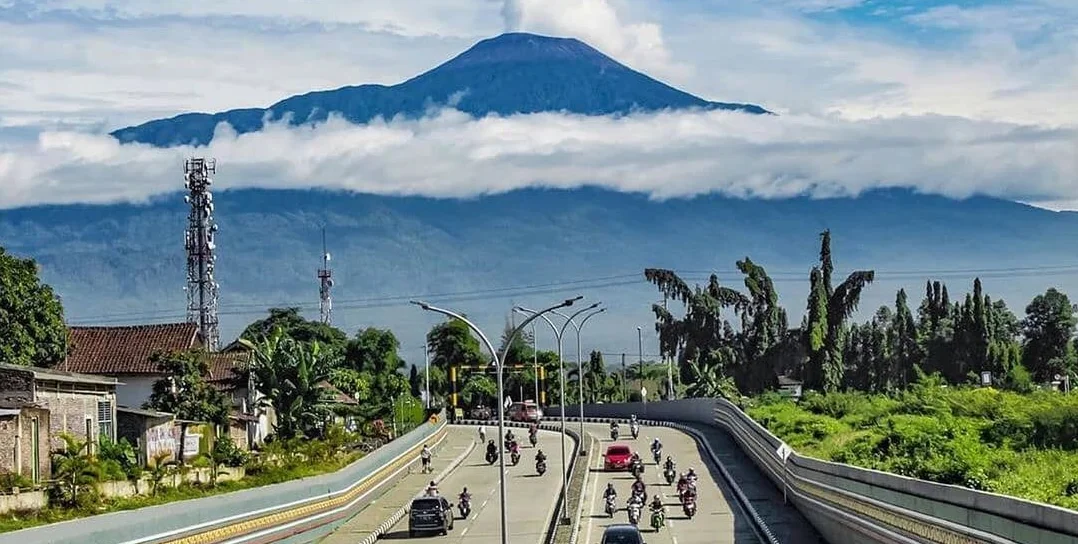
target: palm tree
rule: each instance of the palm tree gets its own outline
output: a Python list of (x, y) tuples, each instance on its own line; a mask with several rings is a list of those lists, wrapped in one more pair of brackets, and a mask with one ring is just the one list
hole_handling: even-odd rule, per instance
[(64, 502), (71, 504), (77, 504), (80, 491), (100, 480), (101, 475), (98, 465), (90, 452), (90, 441), (81, 441), (65, 433), (60, 435), (65, 443), (65, 447), (53, 452), (54, 477), (62, 494)]
[(805, 338), (809, 359), (804, 378), (806, 388), (828, 391), (838, 390), (842, 384), (844, 369), (842, 354), (846, 333), (845, 323), (857, 308), (863, 289), (874, 281), (874, 271), (855, 271), (844, 281), (836, 287), (832, 288), (831, 279), (833, 270), (830, 245), (831, 238), (829, 229), (821, 233), (820, 266), (813, 268), (810, 274), (810, 290)]

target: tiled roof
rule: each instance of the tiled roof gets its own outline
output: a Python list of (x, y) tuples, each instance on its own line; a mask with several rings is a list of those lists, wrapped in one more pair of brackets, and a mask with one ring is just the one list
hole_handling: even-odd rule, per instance
[(324, 380), (315, 385), (318, 387), (326, 389), (328, 393), (327, 399), (331, 404), (348, 405), (358, 405), (358, 401), (338, 389), (327, 381)]
[(89, 384), (110, 385), (114, 386), (119, 384), (116, 378), (94, 375), (90, 375), (59, 370), (0, 363), (0, 370), (10, 370), (20, 372), (30, 372), (35, 380), (71, 383)]
[(232, 388), (231, 380), (236, 377), (233, 369), (246, 363), (249, 357), (249, 353), (208, 353), (210, 368), (210, 374), (207, 380), (216, 387), (223, 390), (228, 390)]
[(90, 374), (160, 374), (150, 359), (155, 352), (181, 351), (201, 346), (202, 342), (197, 325), (192, 323), (167, 324), (112, 327), (73, 327), (69, 328), (70, 340), (70, 352), (66, 360), (57, 367), (62, 370)]

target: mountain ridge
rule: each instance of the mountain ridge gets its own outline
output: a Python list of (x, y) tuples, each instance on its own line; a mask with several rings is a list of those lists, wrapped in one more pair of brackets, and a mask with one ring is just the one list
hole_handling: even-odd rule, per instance
[(160, 147), (189, 144), (206, 145), (211, 141), (216, 127), (224, 121), (240, 134), (261, 130), (267, 122), (286, 120), (293, 125), (321, 122), (336, 113), (354, 124), (364, 124), (378, 118), (391, 119), (397, 116), (412, 118), (426, 114), (432, 106), (452, 107), (476, 117), (558, 111), (584, 115), (618, 115), (674, 109), (720, 109), (756, 114), (772, 114), (758, 105), (708, 101), (670, 86), (625, 66), (576, 38), (560, 38), (523, 33), (508, 33), (482, 41), (438, 66), (395, 85), (365, 84), (304, 93), (285, 98), (265, 108), (243, 108), (214, 113), (186, 113), (116, 130), (110, 134), (122, 143), (142, 143)]

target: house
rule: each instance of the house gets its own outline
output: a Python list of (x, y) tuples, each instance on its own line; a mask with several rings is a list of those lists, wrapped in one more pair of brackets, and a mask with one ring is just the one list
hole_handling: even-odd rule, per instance
[(50, 450), (50, 415), (47, 409), (25, 401), (0, 403), (0, 472), (22, 475), (35, 483), (49, 479), (51, 475)]
[(126, 439), (130, 444), (134, 445), (140, 465), (148, 465), (158, 454), (165, 453), (174, 454), (177, 450), (177, 442), (175, 430), (175, 419), (173, 414), (151, 410), (145, 410), (121, 406), (117, 408), (118, 437)]
[(325, 398), (329, 407), (334, 414), (332, 422), (336, 424), (342, 425), (347, 429), (355, 431), (358, 425), (358, 418), (352, 413), (355, 407), (359, 405), (358, 401), (346, 394), (336, 387), (324, 380), (315, 385), (318, 387), (326, 390)]
[(800, 381), (785, 375), (780, 375), (778, 378), (779, 391), (784, 395), (796, 400), (801, 398), (802, 394), (802, 382)]
[[(60, 436), (65, 433), (95, 445), (103, 437), (116, 440), (116, 393), (119, 382), (114, 378), (81, 374), (56, 370), (7, 364), (0, 364), (0, 403), (20, 406), (20, 418), (26, 409), (31, 407), (48, 410), (49, 451), (64, 447), (64, 442)], [(39, 412), (28, 412), (30, 418), (38, 417), (38, 426), (44, 423)], [(39, 435), (28, 433), (24, 435), (28, 440), (35, 440)]]
[(142, 408), (151, 396), (153, 384), (164, 375), (150, 359), (156, 353), (178, 352), (205, 347), (197, 325), (192, 323), (175, 323), (151, 325), (107, 327), (69, 327), (70, 347), (68, 357), (56, 367), (61, 370), (114, 377), (123, 382), (117, 393), (117, 404), (132, 408)]
[[(70, 355), (57, 367), (70, 371), (96, 374), (118, 378), (124, 384), (118, 391), (118, 404), (129, 409), (142, 410), (151, 397), (154, 383), (165, 376), (151, 360), (155, 353), (181, 352), (205, 347), (202, 335), (195, 323), (106, 327), (70, 327)], [(233, 410), (230, 427), (237, 427), (248, 436), (238, 443), (259, 444), (271, 430), (272, 419), (255, 414), (253, 408), (256, 403), (250, 400), (247, 384), (236, 381), (236, 370), (246, 364), (249, 353), (241, 347), (226, 353), (207, 353), (210, 369), (207, 381), (232, 397)], [(127, 411), (132, 418), (135, 412)]]

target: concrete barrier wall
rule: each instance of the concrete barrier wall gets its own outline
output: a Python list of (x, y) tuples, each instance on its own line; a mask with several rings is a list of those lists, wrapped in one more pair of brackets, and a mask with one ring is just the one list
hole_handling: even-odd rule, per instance
[[(0, 544), (85, 544), (89, 543), (128, 544), (147, 544), (175, 541), (181, 536), (218, 527), (238, 526), (243, 521), (262, 515), (303, 508), (343, 493), (365, 478), (394, 463), (403, 455), (438, 433), (444, 433), (444, 417), (436, 422), (427, 422), (411, 432), (387, 444), (338, 472), (262, 487), (198, 499), (171, 503), (129, 511), (105, 514), (44, 526), (0, 534)], [(211, 539), (199, 542), (217, 542)]]
[[(829, 541), (836, 543), (854, 542), (901, 543), (982, 543), (1078, 544), (1078, 512), (1061, 508), (955, 486), (939, 484), (802, 456), (791, 450), (785, 461), (779, 452), (786, 444), (725, 399), (687, 399), (667, 402), (584, 405), (584, 417), (628, 418), (632, 413), (641, 419), (705, 423), (719, 427), (729, 432), (762, 472), (780, 488), (785, 487), (788, 495), (798, 508)], [(567, 417), (577, 417), (579, 409), (566, 410)], [(556, 407), (546, 413), (551, 417), (559, 413)]]

